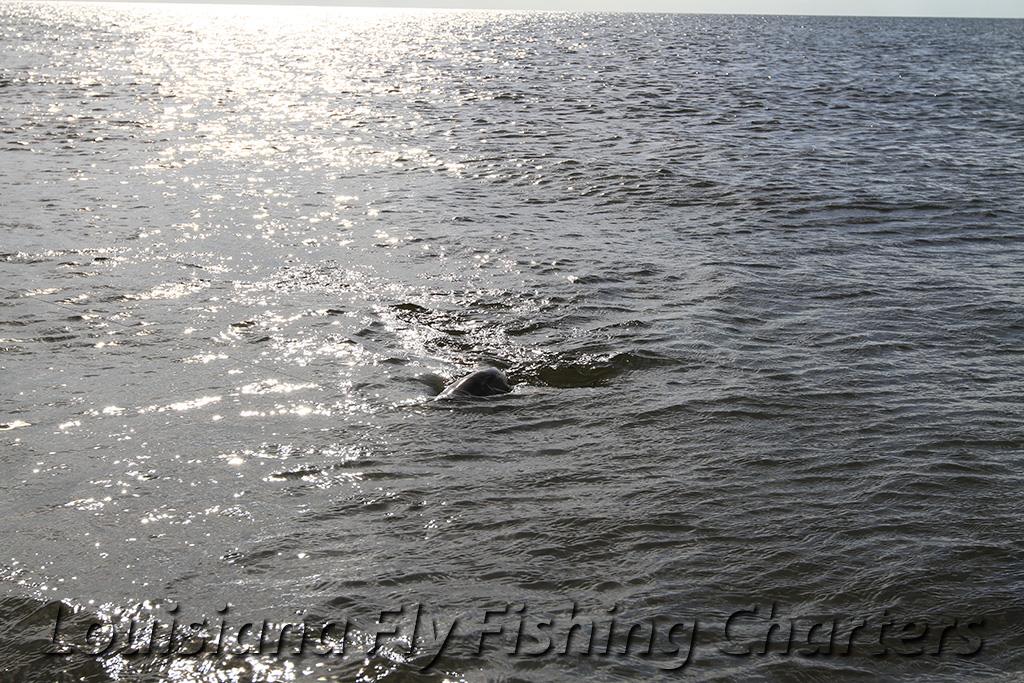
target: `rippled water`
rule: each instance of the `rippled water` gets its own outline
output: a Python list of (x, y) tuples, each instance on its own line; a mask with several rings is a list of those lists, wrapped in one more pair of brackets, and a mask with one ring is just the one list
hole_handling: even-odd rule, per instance
[[(98, 659), (41, 655), (53, 620), (38, 608), (59, 598), (83, 620), (139, 613), (173, 599), (192, 615), (228, 605), (240, 619), (356, 618), (364, 646), (374, 610), (419, 602), (444, 621), (519, 602), (532, 614), (583, 613), (698, 621), (704, 627), (683, 673), (721, 680), (930, 677), (934, 681), (1024, 671), (1024, 419), (1024, 248), (1024, 22), (642, 15), (0, 3), (0, 293), (1, 438), (0, 669), (15, 680), (52, 680), (60, 669), (89, 680), (315, 680), (632, 679), (662, 674), (657, 662), (641, 656), (511, 656), (499, 648), (453, 647), (431, 669), (392, 648), (344, 659), (254, 657), (179, 659), (111, 652)], [(975, 618), (985, 646), (971, 656), (962, 637), (940, 654), (730, 655), (721, 648), (723, 620), (738, 610), (774, 604), (787, 619), (894, 615), (897, 621)], [(506, 397), (444, 404), (430, 400), (446, 382), (481, 364), (505, 368), (517, 389)]]

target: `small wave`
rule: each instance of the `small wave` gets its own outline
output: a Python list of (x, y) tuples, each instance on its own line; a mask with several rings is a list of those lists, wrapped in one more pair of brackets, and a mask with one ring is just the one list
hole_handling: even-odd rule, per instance
[(605, 357), (592, 356), (576, 357), (563, 357), (531, 369), (512, 369), (509, 373), (510, 379), (560, 388), (580, 388), (604, 386), (625, 373), (659, 367), (676, 366), (682, 364), (679, 359), (648, 351), (633, 351), (620, 353)]

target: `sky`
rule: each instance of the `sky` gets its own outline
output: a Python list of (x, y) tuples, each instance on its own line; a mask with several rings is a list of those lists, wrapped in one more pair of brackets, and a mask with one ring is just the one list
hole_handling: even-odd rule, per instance
[(426, 6), (551, 9), (606, 11), (648, 11), (710, 13), (800, 14), (808, 15), (819, 14), (890, 16), (1014, 17), (1024, 19), (1024, 0), (363, 0), (359, 2), (328, 3), (333, 4), (358, 4), (380, 6)]
[(232, 2), (259, 4), (288, 4), (345, 5), (391, 7), (432, 7), (510, 9), (533, 9), (587, 11), (637, 11), (709, 13), (832, 15), (907, 16), (990, 17), (1024, 18), (1024, 0), (304, 0), (290, 3), (284, 0), (226, 0)]

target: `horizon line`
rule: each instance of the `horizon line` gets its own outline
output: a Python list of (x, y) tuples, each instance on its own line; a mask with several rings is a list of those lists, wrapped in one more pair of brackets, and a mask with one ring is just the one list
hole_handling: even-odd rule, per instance
[(557, 9), (522, 7), (486, 7), (445, 5), (442, 0), (435, 5), (430, 0), (426, 0), (427, 4), (392, 4), (366, 5), (333, 0), (303, 0), (297, 3), (280, 2), (276, 0), (5, 0), (13, 3), (24, 2), (41, 2), (51, 4), (72, 4), (77, 3), (131, 5), (177, 5), (263, 7), (310, 7), (373, 10), (421, 10), (542, 13), (553, 14), (651, 14), (700, 16), (807, 17), (913, 19), (945, 19), (1019, 21), (1024, 20), (1024, 16), (986, 15), (967, 16), (948, 14), (850, 14), (842, 12), (828, 13), (731, 11), (692, 11), (636, 8), (627, 10), (593, 9)]

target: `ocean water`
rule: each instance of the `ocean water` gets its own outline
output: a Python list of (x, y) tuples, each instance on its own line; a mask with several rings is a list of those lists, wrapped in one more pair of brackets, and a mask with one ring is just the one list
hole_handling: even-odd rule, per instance
[[(1024, 21), (540, 13), (3, 2), (0, 6), (0, 673), (2, 681), (519, 680), (1016, 680), (1024, 665)], [(347, 622), (346, 653), (213, 652), (211, 631), (263, 624)], [(209, 618), (202, 656), (132, 646), (119, 627)], [(485, 364), (505, 368), (516, 389), (506, 397), (435, 403), (445, 383)], [(428, 641), (457, 618), (458, 628), (435, 659)]]

